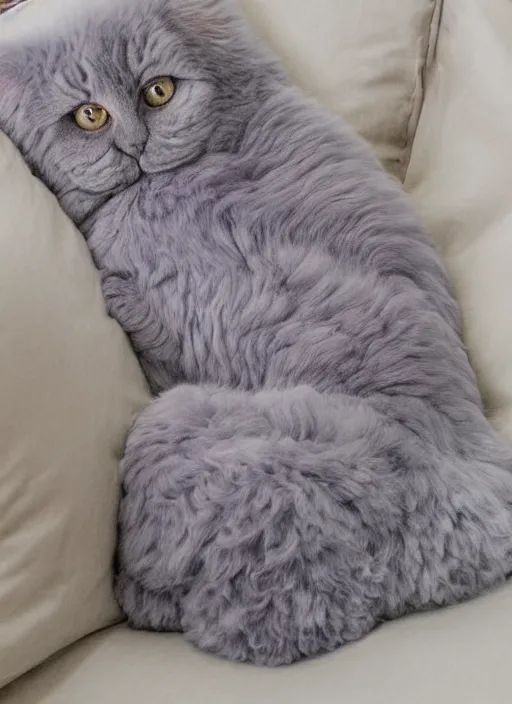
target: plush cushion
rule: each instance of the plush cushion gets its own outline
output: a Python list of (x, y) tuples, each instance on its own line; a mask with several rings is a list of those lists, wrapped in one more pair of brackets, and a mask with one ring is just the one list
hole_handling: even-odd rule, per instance
[(283, 58), (294, 80), (308, 93), (313, 95), (334, 112), (343, 116), (372, 143), (385, 166), (395, 175), (402, 177), (409, 158), (409, 149), (415, 130), (422, 99), (422, 76), (433, 55), (442, 2), (436, 0), (239, 0), (256, 27)]
[(81, 637), (120, 619), (111, 588), (111, 562), (115, 537), (118, 461), (129, 425), (148, 398), (138, 365), (120, 328), (106, 315), (97, 276), (83, 240), (60, 210), (55, 200), (31, 174), (7, 138), (0, 134), (0, 584), (0, 686)]
[(0, 704), (139, 704), (146, 701), (152, 704), (284, 704), (434, 704), (510, 704), (510, 649), (512, 626), (512, 584), (494, 593), (456, 608), (411, 617), (384, 626), (364, 640), (326, 657), (275, 670), (232, 664), (194, 650), (182, 637), (131, 632), (124, 626), (117, 627), (74, 646), (59, 658), (26, 677), (0, 695)]
[(445, 0), (442, 26), (437, 51), (437, 60), (429, 78), (428, 88), (406, 184), (423, 215), (429, 229), (445, 259), (462, 305), (465, 337), (490, 414), (496, 425), (512, 439), (512, 316), (510, 312), (512, 297), (512, 95), (510, 88), (512, 69), (512, 3), (501, 0)]

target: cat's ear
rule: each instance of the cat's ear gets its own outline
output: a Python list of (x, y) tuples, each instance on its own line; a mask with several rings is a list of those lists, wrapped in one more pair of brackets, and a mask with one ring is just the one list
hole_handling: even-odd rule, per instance
[(11, 118), (14, 108), (15, 99), (18, 94), (19, 88), (22, 84), (17, 76), (17, 72), (9, 61), (2, 58), (0, 53), (0, 130), (4, 126), (7, 120)]
[(13, 59), (9, 54), (0, 52), (0, 101), (7, 92), (12, 90), (19, 84), (20, 80), (18, 77), (19, 71), (16, 64)]
[(7, 72), (3, 72), (0, 65), (0, 102), (6, 99), (12, 92), (16, 87), (17, 83), (13, 77)]
[(279, 80), (286, 81), (286, 76), (275, 55), (263, 45), (251, 28), (240, 9), (239, 3), (232, 0), (168, 0), (157, 0), (164, 4), (171, 19), (179, 26), (183, 33), (197, 43), (207, 47), (218, 60), (224, 73), (230, 72), (232, 76), (246, 77), (245, 70), (260, 72), (263, 76), (275, 75)]
[(229, 0), (198, 0), (192, 4), (189, 0), (162, 0), (173, 18), (186, 27), (187, 31), (196, 37), (215, 44), (224, 43), (234, 36), (234, 30), (239, 29), (242, 23), (240, 13), (235, 4)]

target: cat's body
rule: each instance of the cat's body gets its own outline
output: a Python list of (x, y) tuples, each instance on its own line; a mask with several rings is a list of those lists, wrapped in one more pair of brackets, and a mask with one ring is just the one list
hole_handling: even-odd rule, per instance
[[(254, 50), (239, 26), (223, 15), (223, 4), (204, 0), (188, 4), (173, 0), (168, 13), (179, 28), (192, 66), (202, 51), (210, 60), (217, 90), (197, 73), (179, 84), (167, 121), (180, 123), (180, 105), (197, 89), (201, 97), (189, 119), (201, 138), (184, 147), (180, 130), (152, 144), (151, 119), (165, 125), (165, 111), (132, 129), (145, 136), (145, 147), (119, 147), (116, 119), (112, 124), (118, 151), (135, 159), (114, 175), (111, 191), (86, 187), (99, 160), (124, 158), (99, 149), (89, 174), (62, 168), (52, 156), (55, 142), (27, 131), (14, 94), (1, 121), (82, 229), (101, 274), (108, 309), (130, 336), (154, 392), (164, 392), (134, 424), (123, 461), (116, 593), (135, 627), (184, 631), (199, 646), (230, 658), (278, 665), (334, 648), (362, 636), (381, 621), (410, 611), (458, 602), (503, 581), (512, 568), (512, 453), (494, 434), (483, 415), (477, 386), (458, 332), (458, 310), (437, 255), (397, 186), (388, 179), (362, 142), (287, 85), (274, 61)], [(135, 9), (124, 21), (118, 16), (76, 33), (103, 42), (115, 26), (125, 57), (147, 57), (151, 22)], [(106, 64), (102, 80), (119, 80), (118, 64)], [(158, 165), (161, 143), (175, 159)], [(56, 60), (46, 46), (38, 61)], [(165, 0), (153, 0), (161, 18)], [(212, 121), (200, 111), (206, 100)]]
[[(236, 153), (208, 155), (174, 173), (147, 175), (97, 210), (81, 227), (102, 272), (109, 306), (131, 335), (154, 391), (161, 392), (177, 382), (210, 383), (249, 391), (309, 384), (321, 392), (342, 392), (367, 396), (391, 389), (393, 367), (402, 369), (395, 382), (401, 385), (411, 344), (429, 344), (453, 358), (453, 364), (468, 363), (456, 336), (457, 310), (435, 253), (400, 192), (352, 134), (308, 104), (289, 88), (269, 98), (256, 116), (257, 128), (238, 144)], [(398, 336), (394, 316), (405, 320), (399, 336), (404, 347), (385, 363), (386, 350)], [(432, 332), (448, 322), (454, 330), (452, 339), (443, 340)], [(447, 379), (440, 373), (439, 388), (427, 392), (445, 393)], [(289, 141), (292, 128), (301, 135), (299, 141)], [(155, 333), (139, 326), (142, 315)], [(378, 235), (393, 233), (384, 245)], [(343, 207), (350, 197), (357, 209)], [(471, 374), (470, 394), (477, 399)], [(367, 349), (375, 337), (375, 350)]]

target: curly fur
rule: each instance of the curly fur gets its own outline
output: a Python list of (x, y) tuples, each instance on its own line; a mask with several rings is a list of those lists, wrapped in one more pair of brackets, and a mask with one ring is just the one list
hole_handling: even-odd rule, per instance
[[(116, 593), (133, 627), (184, 632), (197, 646), (233, 659), (277, 666), (330, 650), (362, 637), (381, 621), (413, 611), (460, 602), (504, 581), (512, 567), (512, 454), (488, 424), (459, 333), (458, 310), (438, 257), (398, 186), (389, 180), (365, 145), (352, 132), (290, 87), (275, 59), (254, 40), (239, 18), (220, 0), (150, 0), (144, 7), (127, 1), (47, 34), (18, 43), (0, 57), (0, 122), (83, 231), (101, 275), (107, 308), (129, 335), (155, 394), (160, 394), (133, 425), (122, 463)], [(91, 138), (73, 126), (68, 113), (78, 103), (93, 99), (107, 105), (114, 119), (108, 129)], [(151, 74), (177, 77), (177, 94), (168, 107), (153, 113), (139, 106), (140, 83)]]

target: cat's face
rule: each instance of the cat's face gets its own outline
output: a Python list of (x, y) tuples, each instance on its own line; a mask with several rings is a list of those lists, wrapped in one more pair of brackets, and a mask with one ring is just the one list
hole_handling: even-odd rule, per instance
[(67, 213), (78, 223), (107, 198), (136, 182), (143, 175), (173, 170), (208, 151), (233, 149), (246, 121), (256, 109), (270, 83), (281, 77), (271, 57), (256, 51), (238, 23), (219, 0), (121, 0), (99, 16), (87, 15), (53, 36), (40, 37), (0, 54), (0, 126), (17, 144), (36, 173), (53, 189)]

